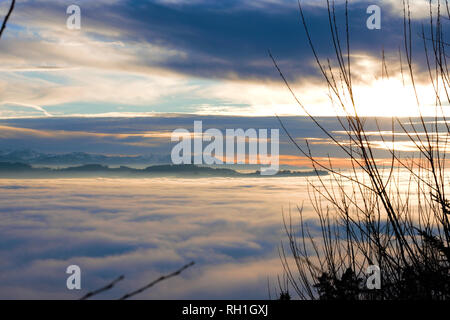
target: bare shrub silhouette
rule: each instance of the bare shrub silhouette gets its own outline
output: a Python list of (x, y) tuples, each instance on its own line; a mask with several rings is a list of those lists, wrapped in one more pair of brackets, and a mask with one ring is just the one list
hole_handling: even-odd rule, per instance
[[(448, 181), (446, 174), (448, 145), (450, 130), (444, 109), (450, 103), (449, 90), (450, 80), (447, 63), (449, 42), (445, 40), (445, 24), (449, 23), (450, 15), (448, 0), (429, 1), (429, 26), (422, 26), (420, 35), (413, 34), (410, 0), (403, 0), (403, 39), (399, 53), (400, 70), (404, 86), (411, 89), (416, 101), (420, 116), (414, 119), (393, 117), (389, 122), (390, 131), (383, 130), (379, 119), (360, 116), (359, 107), (354, 94), (354, 80), (350, 42), (348, 0), (344, 4), (345, 18), (341, 25), (336, 13), (335, 0), (327, 0), (330, 34), (335, 57), (322, 62), (313, 41), (302, 4), (298, 1), (300, 18), (312, 53), (329, 91), (330, 102), (339, 109), (336, 118), (343, 131), (339, 134), (325, 128), (320, 119), (312, 115), (297, 96), (271, 53), (269, 54), (282, 79), (299, 106), (348, 160), (351, 169), (345, 170), (334, 167), (331, 159), (322, 162), (314, 155), (308, 140), (303, 146), (292, 137), (280, 117), (280, 123), (291, 141), (311, 163), (315, 170), (326, 170), (331, 174), (327, 177), (317, 176), (317, 182), (309, 182), (311, 204), (317, 217), (316, 223), (308, 221), (302, 207), (298, 207), (299, 226), (294, 225), (292, 215), (283, 215), (288, 244), (280, 246), (280, 257), (291, 288), (302, 299), (346, 299), (350, 300), (369, 299), (450, 299), (450, 204), (446, 192)], [(428, 118), (422, 115), (421, 100), (417, 88), (419, 73), (413, 59), (413, 39), (416, 35), (423, 43), (423, 53), (427, 68), (427, 81), (434, 91), (435, 117)], [(369, 290), (366, 285), (368, 278), (367, 267), (371, 265), (378, 265), (381, 271), (381, 290)], [(404, 136), (414, 151), (406, 155), (396, 148), (398, 136)], [(381, 139), (384, 149), (388, 151), (390, 161), (380, 162), (375, 139)], [(383, 50), (380, 60), (383, 80), (389, 79), (389, 70)], [(375, 126), (377, 130), (375, 135), (370, 130)]]

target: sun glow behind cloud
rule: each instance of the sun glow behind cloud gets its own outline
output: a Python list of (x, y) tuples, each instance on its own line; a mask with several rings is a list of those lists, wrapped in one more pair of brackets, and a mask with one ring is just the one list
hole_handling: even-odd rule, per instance
[[(149, 2), (138, 11), (126, 6), (126, 2), (105, 0), (94, 3), (82, 1), (83, 17), (82, 29), (75, 32), (65, 29), (65, 5), (57, 1), (35, 4), (31, 2), (20, 3), (0, 44), (0, 118), (67, 116), (127, 116), (151, 116), (158, 113), (189, 113), (203, 115), (233, 115), (250, 116), (305, 115), (280, 79), (266, 52), (268, 46), (273, 49), (296, 94), (311, 114), (325, 116), (336, 114), (336, 110), (328, 98), (326, 83), (320, 80), (313, 57), (305, 41), (295, 33), (295, 47), (283, 48), (284, 42), (289, 43), (293, 41), (287, 31), (294, 25), (298, 28), (295, 1), (264, 1), (256, 5), (250, 1), (233, 2), (233, 8), (215, 7), (214, 16), (222, 23), (236, 21), (234, 28), (221, 29), (222, 25), (208, 19), (197, 22), (200, 14), (206, 14), (213, 4), (203, 1), (163, 1)], [(406, 89), (402, 84), (407, 75), (400, 76), (398, 58), (394, 53), (399, 49), (388, 42), (386, 51), (391, 79), (380, 79), (381, 62), (380, 55), (381, 43), (372, 51), (364, 41), (368, 35), (375, 37), (375, 33), (352, 36), (355, 52), (351, 57), (357, 108), (360, 115), (393, 116), (414, 116), (419, 114), (414, 92), (406, 78)], [(415, 70), (419, 72), (417, 90), (423, 115), (435, 115), (433, 90), (420, 65), (414, 65)], [(276, 29), (263, 41), (245, 20), (230, 20), (230, 15), (240, 18), (244, 13), (255, 19), (255, 26)], [(393, 20), (400, 15), (397, 3), (385, 0), (380, 2)], [(353, 16), (365, 21), (365, 12), (360, 9), (364, 1), (356, 1)], [(320, 22), (311, 25), (320, 32), (315, 43), (328, 42)], [(317, 12), (326, 3), (306, 2), (313, 7), (311, 18), (318, 19)], [(174, 21), (158, 21), (158, 12), (168, 19), (173, 16), (185, 18)], [(269, 17), (265, 13), (269, 7), (277, 9)], [(144, 22), (141, 10), (150, 16)], [(412, 12), (415, 17), (421, 17), (420, 10)], [(211, 32), (204, 27), (206, 22), (211, 26)], [(389, 30), (393, 28), (385, 22), (384, 27)], [(283, 43), (277, 42), (282, 37)]]

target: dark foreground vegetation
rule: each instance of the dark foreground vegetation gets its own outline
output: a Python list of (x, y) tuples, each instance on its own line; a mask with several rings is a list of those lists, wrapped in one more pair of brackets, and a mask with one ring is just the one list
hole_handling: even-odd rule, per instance
[[(329, 90), (330, 103), (334, 104), (344, 116), (336, 116), (344, 133), (344, 140), (323, 128), (319, 119), (310, 113), (293, 91), (272, 54), (273, 62), (299, 106), (349, 160), (351, 164), (350, 170), (342, 171), (334, 167), (332, 161), (327, 164), (317, 161), (308, 143), (301, 145), (285, 130), (301, 154), (309, 158), (314, 168), (329, 171), (331, 179), (319, 179), (319, 183), (310, 185), (311, 204), (316, 214), (316, 220), (308, 220), (302, 207), (298, 208), (300, 222), (298, 227), (289, 215), (284, 218), (288, 242), (279, 249), (285, 275), (279, 279), (280, 299), (289, 299), (295, 295), (302, 299), (347, 300), (388, 300), (419, 299), (450, 300), (450, 202), (448, 198), (447, 151), (450, 129), (445, 110), (450, 104), (450, 77), (447, 65), (449, 41), (445, 36), (450, 20), (449, 2), (445, 0), (429, 1), (429, 25), (416, 26), (411, 18), (411, 7), (417, 1), (399, 0), (403, 5), (403, 40), (399, 43), (398, 64), (393, 73), (386, 61), (384, 50), (380, 54), (380, 68), (383, 79), (401, 73), (406, 88), (410, 89), (418, 104), (411, 106), (412, 112), (423, 108), (416, 86), (419, 76), (419, 71), (413, 59), (413, 44), (418, 38), (423, 44), (421, 55), (425, 61), (420, 61), (429, 69), (420, 74), (420, 82), (427, 81), (434, 89), (435, 117), (432, 121), (392, 118), (391, 134), (379, 131), (376, 137), (368, 132), (365, 119), (359, 115), (358, 101), (354, 97), (355, 78), (352, 72), (353, 60), (349, 30), (348, 3), (339, 6), (330, 0), (328, 6), (330, 35), (336, 56), (332, 59), (322, 60), (316, 50), (302, 6), (299, 2), (300, 20), (315, 60)], [(380, 165), (373, 139), (382, 139), (390, 155), (389, 165)], [(396, 149), (396, 132), (406, 137), (416, 151), (406, 156)], [(377, 288), (367, 284), (371, 281), (370, 266), (377, 266), (381, 272), (381, 285)]]

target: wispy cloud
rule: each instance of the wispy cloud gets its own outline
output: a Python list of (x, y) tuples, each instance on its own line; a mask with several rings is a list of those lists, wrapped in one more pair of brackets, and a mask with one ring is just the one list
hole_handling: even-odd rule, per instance
[[(284, 87), (267, 54), (267, 49), (271, 49), (285, 73), (305, 102), (316, 115), (331, 115), (334, 111), (326, 97), (326, 88), (318, 81), (319, 75), (300, 24), (296, 1), (243, 1), (233, 0), (217, 2), (205, 1), (127, 1), (123, 0), (79, 1), (82, 11), (82, 29), (78, 31), (67, 30), (65, 25), (67, 4), (63, 1), (19, 1), (6, 34), (0, 45), (0, 108), (2, 117), (52, 115), (81, 115), (159, 112), (176, 112), (247, 115), (302, 114)], [(400, 79), (397, 51), (401, 37), (402, 14), (397, 1), (376, 1), (383, 9), (383, 26), (381, 31), (370, 31), (365, 28), (367, 1), (355, 1), (350, 4), (351, 34), (352, 49), (355, 54), (353, 67), (356, 87), (359, 81), (364, 93), (360, 102), (362, 114), (398, 110), (399, 106), (386, 106), (385, 111), (374, 107), (364, 90), (376, 86), (381, 68), (377, 63), (383, 47), (394, 79)], [(328, 36), (328, 18), (324, 1), (304, 1), (306, 14), (316, 44), (323, 57), (334, 55)], [(418, 83), (426, 69), (422, 52), (418, 50), (415, 68), (418, 72)], [(413, 4), (413, 17), (422, 20), (426, 5), (425, 1)], [(6, 101), (28, 106), (38, 106), (43, 110), (16, 109), (6, 106)], [(338, 14), (342, 13), (343, 1), (337, 1), (336, 7)], [(427, 99), (425, 94), (423, 105), (432, 104), (432, 98)], [(407, 105), (411, 101), (401, 98), (397, 99)], [(421, 37), (413, 37), (415, 42), (422, 43)], [(385, 101), (376, 101), (377, 105), (384, 105)], [(3, 2), (1, 10), (7, 9)]]

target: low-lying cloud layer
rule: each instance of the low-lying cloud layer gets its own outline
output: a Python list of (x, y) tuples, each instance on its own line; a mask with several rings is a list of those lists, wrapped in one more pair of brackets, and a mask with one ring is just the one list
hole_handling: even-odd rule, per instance
[[(127, 278), (102, 298), (116, 298), (143, 285), (163, 273), (167, 273), (192, 260), (196, 261), (196, 266), (177, 278), (161, 284), (138, 298), (162, 299), (225, 298), (267, 298), (267, 276), (274, 281), (282, 271), (276, 249), (282, 237), (282, 209), (288, 210), (289, 204), (299, 204), (306, 199), (306, 179), (281, 178), (270, 182), (257, 179), (221, 179), (176, 179), (111, 180), (105, 179), (37, 180), (0, 180), (1, 191), (0, 202), (1, 239), (0, 256), (0, 298), (77, 298), (88, 291), (102, 286), (123, 273)], [(73, 263), (82, 268), (82, 292), (71, 292), (65, 288), (66, 268)]]

